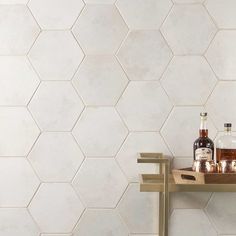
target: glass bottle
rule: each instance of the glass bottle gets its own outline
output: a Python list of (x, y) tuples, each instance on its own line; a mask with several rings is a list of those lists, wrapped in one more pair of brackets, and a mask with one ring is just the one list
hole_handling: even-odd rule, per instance
[(201, 113), (200, 114), (200, 121), (199, 138), (195, 140), (193, 147), (193, 152), (194, 160), (201, 161), (210, 161), (214, 160), (214, 142), (208, 137), (207, 120), (207, 113), (203, 112)]
[(224, 135), (220, 136), (216, 141), (216, 161), (218, 162), (222, 160), (236, 160), (236, 137), (232, 135), (231, 128), (232, 128), (232, 124), (230, 123), (225, 123), (224, 126)]

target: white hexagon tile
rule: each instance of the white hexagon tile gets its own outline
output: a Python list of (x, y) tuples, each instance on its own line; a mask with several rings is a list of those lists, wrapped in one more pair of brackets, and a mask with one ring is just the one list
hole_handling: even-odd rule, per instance
[(121, 13), (129, 27), (129, 28), (134, 29), (158, 29), (161, 25), (165, 18), (172, 5), (172, 4), (171, 0), (128, 0), (130, 1), (124, 0), (117, 0), (116, 4)]
[(93, 55), (94, 56), (89, 55), (85, 57), (85, 58), (73, 80), (73, 84), (82, 98), (86, 105), (98, 106), (115, 105), (126, 86), (128, 82), (128, 80), (124, 72), (114, 56), (106, 55), (101, 56)]
[(164, 71), (169, 62), (172, 57), (172, 53), (165, 41), (161, 35), (158, 31), (150, 30), (152, 31), (131, 31), (119, 51), (117, 55), (119, 60), (127, 74), (130, 80), (158, 80)]
[(70, 133), (62, 132), (43, 132), (40, 136), (29, 155), (29, 159), (33, 166), (35, 170), (38, 174), (41, 180), (45, 182), (70, 182), (74, 176), (82, 162), (84, 157), (73, 137)]
[[(208, 192), (179, 192), (175, 193), (172, 193), (170, 197), (170, 207), (173, 209), (204, 209), (206, 206), (211, 197), (212, 193)], [(182, 168), (183, 166), (179, 167)]]
[(73, 189), (70, 184), (64, 183), (54, 183), (46, 184), (46, 183), (41, 185), (35, 196), (31, 202), (29, 208), (29, 210), (34, 219), (37, 223), (42, 231), (42, 232), (49, 233), (57, 232), (58, 233), (70, 233), (83, 212), (84, 211), (84, 207)]
[(0, 55), (7, 55), (11, 54), (16, 55), (22, 55), (27, 53), (38, 35), (40, 30), (38, 26), (33, 17), (28, 9), (25, 5), (0, 5)]
[[(37, 75), (34, 71), (31, 65), (26, 57), (22, 56), (5, 56), (0, 58), (0, 68), (1, 66), (0, 75), (0, 104), (3, 105), (13, 106), (16, 105), (27, 105), (31, 98), (39, 83), (39, 79)], [(14, 70), (11, 69), (14, 68)]]
[(118, 206), (118, 210), (121, 216), (125, 221), (129, 229), (130, 233), (134, 233), (143, 234), (147, 233), (149, 234), (153, 234), (157, 233), (158, 229), (158, 193), (146, 193), (144, 192), (140, 193), (138, 184), (131, 184), (128, 188)]
[[(213, 140), (223, 129), (223, 123), (232, 122), (235, 128), (236, 72), (236, 29), (235, 0), (31, 0), (0, 0), (0, 210), (0, 236), (9, 236), (157, 236), (158, 228), (158, 193), (140, 193), (137, 174), (158, 172), (158, 166), (137, 164), (136, 160), (139, 152), (163, 152), (171, 161), (173, 169), (192, 166), (192, 143), (198, 137), (199, 121), (199, 113), (206, 110), (209, 114), (209, 135)], [(209, 193), (176, 193), (171, 196), (171, 209), (170, 236), (199, 236), (236, 235), (234, 193)]]
[(70, 29), (77, 18), (80, 12), (83, 8), (84, 4), (82, 0), (30, 0), (28, 5), (37, 21), (43, 30), (44, 29)]
[(15, 157), (17, 158), (0, 158), (0, 187), (2, 190), (0, 201), (0, 207), (26, 207), (29, 203), (40, 183), (33, 170), (29, 163), (23, 158)]
[(72, 236), (72, 234), (41, 234), (41, 236)]
[[(179, 157), (192, 157), (192, 151), (193, 151), (192, 147), (194, 140), (198, 137), (199, 121), (200, 112), (205, 111), (204, 107), (199, 106), (197, 107), (189, 107), (175, 107), (171, 113), (161, 131), (161, 135), (162, 134), (174, 156)], [(208, 122), (208, 129), (210, 130), (209, 135), (213, 140), (216, 135), (217, 131), (210, 119)], [(178, 142), (175, 141), (178, 140)]]
[(221, 30), (223, 31), (219, 31), (211, 44), (207, 52), (206, 53), (206, 57), (211, 65), (216, 74), (219, 78), (221, 80), (236, 80), (236, 70), (235, 66), (236, 54), (236, 47), (234, 43), (233, 43), (236, 39), (236, 31), (231, 31)]
[(125, 141), (118, 153), (116, 158), (120, 166), (130, 181), (138, 182), (138, 175), (141, 173), (155, 173), (157, 170), (157, 166), (148, 164), (137, 164), (138, 153), (145, 152), (161, 152), (168, 158), (172, 157), (168, 149), (159, 133), (155, 132), (131, 132)]
[(74, 236), (89, 236), (94, 235), (99, 236), (110, 235), (108, 234), (115, 236), (128, 236), (128, 230), (126, 226), (119, 215), (113, 210), (109, 209), (100, 210), (94, 209), (95, 210), (90, 209), (85, 212), (81, 220), (77, 226), (74, 231)]
[(73, 134), (75, 137), (86, 156), (105, 156), (110, 157), (115, 155), (126, 137), (128, 133), (128, 131), (115, 109), (111, 107), (87, 107), (84, 111), (73, 130)]
[(206, 1), (204, 0), (171, 0), (175, 3), (183, 4), (198, 3), (202, 3)]
[(81, 14), (73, 29), (73, 33), (80, 43), (86, 54), (111, 54), (115, 53), (126, 35), (128, 31), (128, 29), (125, 23), (119, 13), (116, 7), (112, 5), (106, 5), (88, 4), (84, 9)]
[(39, 75), (42, 80), (70, 80), (73, 76), (82, 60), (84, 55), (81, 49), (76, 41), (72, 35), (70, 31), (43, 31), (39, 36), (29, 53), (29, 58), (37, 71)]
[(177, 56), (173, 58), (173, 59), (164, 74), (162, 78), (161, 82), (163, 86), (173, 103), (177, 105), (204, 105), (208, 97), (216, 84), (217, 80), (213, 72), (208, 64), (204, 58), (199, 56)]
[[(206, 105), (206, 107), (210, 114), (212, 119), (219, 130), (224, 131), (224, 126), (223, 128), (224, 123), (229, 122), (235, 124), (236, 124), (236, 108), (234, 104), (234, 102), (236, 98), (236, 82), (229, 82), (223, 81), (218, 83), (215, 89), (209, 99)], [(234, 126), (233, 129), (235, 129)]]
[(235, 202), (236, 193), (214, 193), (214, 194), (210, 201), (209, 202), (207, 208), (206, 206), (206, 211), (208, 214), (219, 234), (236, 234), (235, 223), (235, 219), (236, 215), (235, 206), (234, 202)]
[(158, 131), (162, 126), (164, 122), (171, 110), (172, 104), (164, 91), (158, 82), (145, 81), (139, 81), (135, 82), (130, 82), (128, 86), (119, 101), (117, 105), (117, 109), (120, 114), (124, 120), (126, 124), (131, 131)]
[(27, 109), (23, 107), (1, 107), (0, 110), (0, 156), (26, 156), (37, 138), (40, 132), (39, 130)]
[(17, 4), (26, 4), (30, 1), (28, 0), (0, 0), (0, 4), (10, 4), (8, 5), (12, 4), (14, 5)]
[(205, 214), (203, 210), (197, 209), (184, 209), (186, 210), (175, 209), (171, 216), (170, 223), (170, 236), (174, 236), (178, 235), (189, 236), (189, 232), (191, 232), (191, 235), (196, 236), (216, 236), (218, 235), (214, 228)]
[(214, 19), (216, 23), (219, 28), (230, 29), (234, 29), (236, 26), (236, 17), (235, 13), (236, 3), (234, 0), (227, 0), (227, 2), (220, 0), (206, 0), (205, 3), (206, 8)]
[(5, 236), (11, 236), (15, 235), (22, 236), (39, 236), (40, 231), (36, 224), (35, 223), (26, 209), (20, 208), (1, 208), (0, 211), (0, 224), (1, 234)]
[(70, 82), (58, 81), (48, 82), (42, 82), (33, 97), (29, 105), (29, 108), (37, 122), (42, 130), (47, 131), (70, 131), (73, 127), (78, 118), (83, 110), (84, 106), (80, 98), (73, 87)]
[(112, 4), (116, 2), (116, 0), (85, 0), (83, 1), (87, 4)]
[(161, 28), (162, 33), (175, 54), (179, 55), (194, 54), (201, 54), (205, 52), (216, 32), (216, 27), (205, 9), (202, 5), (198, 4), (180, 4), (174, 6), (171, 11)]
[(114, 159), (100, 158), (88, 158), (82, 165), (75, 178), (73, 182), (74, 187), (80, 195), (82, 199), (85, 203), (87, 207), (112, 208), (116, 206), (127, 186), (127, 181), (124, 175), (117, 164)]

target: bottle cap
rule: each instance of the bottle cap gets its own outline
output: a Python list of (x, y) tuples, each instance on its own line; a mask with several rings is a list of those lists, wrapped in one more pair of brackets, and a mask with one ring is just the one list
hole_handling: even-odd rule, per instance
[(201, 112), (200, 115), (202, 117), (206, 117), (207, 115), (207, 113), (205, 112)]
[(224, 127), (228, 127), (226, 128), (231, 127), (232, 127), (232, 124), (230, 123), (226, 123), (225, 122)]

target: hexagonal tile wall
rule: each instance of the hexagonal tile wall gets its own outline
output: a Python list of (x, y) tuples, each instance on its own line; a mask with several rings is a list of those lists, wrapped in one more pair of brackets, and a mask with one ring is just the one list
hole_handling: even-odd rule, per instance
[(0, 4), (10, 4), (8, 5), (13, 4), (27, 4), (29, 0), (0, 0)]
[(178, 235), (189, 236), (189, 232), (191, 232), (191, 235), (196, 236), (215, 236), (219, 235), (217, 233), (211, 224), (209, 220), (205, 214), (203, 210), (195, 209), (189, 209), (181, 210), (177, 209), (172, 213), (170, 223), (170, 236), (174, 236)]
[(18, 55), (26, 54), (29, 50), (40, 31), (39, 28), (27, 7), (23, 5), (1, 5), (0, 8), (0, 55), (7, 55), (11, 54)]
[[(193, 142), (198, 136), (198, 131), (200, 123), (200, 112), (204, 111), (205, 109), (199, 106), (200, 107), (175, 107), (166, 122), (161, 131), (162, 134), (174, 156), (179, 157), (183, 157), (183, 156), (192, 158), (192, 148)], [(209, 136), (213, 139), (216, 135), (217, 131), (212, 122), (208, 119), (208, 128), (210, 131)], [(175, 141), (178, 140), (178, 142)]]
[(173, 59), (164, 74), (161, 82), (164, 88), (168, 94), (171, 100), (177, 105), (203, 105), (206, 101), (211, 92), (216, 84), (217, 80), (213, 72), (208, 64), (204, 58), (199, 56), (177, 56), (173, 58)]
[[(27, 58), (22, 56), (5, 56), (0, 58), (0, 68), (1, 66), (0, 77), (2, 78), (0, 81), (0, 105), (9, 105), (7, 106), (16, 105), (27, 105), (29, 101), (37, 87), (39, 83), (39, 79), (29, 62)], [(11, 69), (14, 68), (14, 70)]]
[(171, 0), (175, 3), (183, 4), (194, 3), (202, 3), (206, 1), (204, 0)]
[(125, 225), (122, 221), (120, 217), (118, 215), (114, 210), (110, 210), (106, 209), (108, 210), (87, 210), (82, 217), (82, 218), (77, 226), (74, 231), (74, 236), (90, 236), (94, 235), (99, 236), (110, 235), (108, 234), (115, 236), (129, 236), (128, 231)]
[(117, 55), (119, 60), (127, 74), (131, 80), (158, 80), (172, 57), (172, 53), (161, 35), (158, 31), (152, 31), (131, 31), (122, 46)]
[(236, 47), (234, 43), (233, 43), (236, 39), (236, 31), (229, 31), (223, 30), (218, 32), (215, 38), (206, 53), (206, 56), (208, 60), (219, 79), (224, 80), (235, 80), (236, 76), (235, 60), (236, 60)]
[(81, 116), (79, 120), (75, 126), (73, 130), (73, 134), (75, 137), (86, 156), (114, 156), (117, 152), (122, 143), (126, 137), (128, 133), (127, 129), (123, 123), (115, 109), (111, 107), (87, 107)]
[(180, 193), (182, 192), (178, 192), (176, 193), (172, 193), (170, 196), (170, 206), (173, 210), (173, 208), (178, 209), (204, 209), (211, 197), (212, 193), (208, 192), (186, 192)]
[(115, 105), (117, 102), (121, 94), (124, 90), (128, 82), (128, 80), (124, 72), (114, 56), (106, 55), (100, 56), (96, 56), (87, 55), (83, 62), (79, 68), (77, 73), (74, 78), (73, 82), (75, 87), (78, 91), (84, 101), (86, 105)]
[(130, 233), (136, 233), (140, 234), (142, 233), (146, 233), (150, 234), (157, 233), (158, 229), (158, 216), (157, 218), (158, 212), (158, 193), (143, 193), (145, 192), (140, 193), (138, 184), (131, 184), (128, 188), (118, 206), (118, 211), (120, 212), (121, 216), (124, 220), (128, 226)]
[(236, 98), (236, 82), (227, 82), (223, 81), (218, 83), (215, 89), (209, 99), (206, 105), (206, 107), (218, 129), (219, 130), (223, 131), (224, 129), (224, 123), (229, 122), (235, 124), (236, 122), (236, 108), (234, 104), (234, 102)]
[(128, 86), (122, 96), (117, 105), (117, 109), (120, 114), (131, 131), (157, 131), (160, 129), (172, 108), (172, 105), (163, 89), (161, 87), (159, 82), (150, 82), (139, 81), (137, 82), (130, 82)]
[(205, 5), (209, 12), (216, 22), (217, 26), (220, 28), (225, 28), (223, 29), (229, 28), (227, 29), (235, 28), (236, 26), (236, 19), (235, 12), (236, 4), (234, 0), (227, 0), (227, 4), (225, 4), (225, 1), (219, 0), (207, 0), (205, 3)]
[(166, 20), (162, 26), (161, 31), (170, 46), (175, 54), (179, 55), (190, 54), (202, 54), (207, 48), (215, 34), (217, 29), (210, 17), (207, 13), (205, 9), (202, 5), (198, 4), (184, 5), (175, 5), (172, 9)]
[(122, 0), (118, 0), (116, 3), (117, 6), (129, 27), (129, 28), (134, 29), (157, 29), (160, 27), (172, 5), (172, 4), (171, 0), (128, 0), (130, 1)]
[(33, 199), (29, 206), (29, 210), (35, 220), (43, 232), (51, 233), (55, 232), (62, 233), (70, 233), (81, 215), (84, 209), (84, 208), (80, 200), (74, 191), (70, 184), (62, 183), (52, 183), (48, 184), (42, 184)]
[(91, 5), (86, 5), (73, 29), (74, 34), (80, 43), (86, 54), (111, 54), (116, 52), (122, 41), (128, 32), (128, 28), (120, 15), (116, 7), (112, 5)]
[(159, 133), (153, 132), (134, 132), (129, 134), (129, 135), (122, 146), (116, 157), (118, 162), (122, 169), (125, 173), (129, 180), (132, 181), (138, 182), (138, 175), (141, 173), (156, 173), (157, 169), (156, 165), (144, 164), (137, 164), (138, 153), (143, 152), (160, 152), (164, 153), (167, 157), (171, 155), (162, 138)]
[(60, 132), (52, 133), (46, 132), (41, 134), (29, 155), (29, 159), (39, 176), (42, 181), (47, 182), (70, 182), (78, 169), (84, 158), (84, 157), (77, 144), (74, 139), (70, 133)]
[(39, 236), (40, 231), (30, 216), (27, 210), (22, 208), (1, 208), (0, 211), (0, 223), (1, 233), (5, 236), (17, 235), (20, 236)]
[(39, 0), (41, 1), (35, 0), (30, 0), (28, 5), (39, 24), (43, 29), (70, 29), (77, 18), (84, 5), (83, 1), (81, 0)]
[(152, 234), (130, 234), (130, 236), (159, 236), (155, 234), (156, 235)]
[(23, 158), (0, 158), (0, 185), (1, 191), (0, 207), (26, 207), (29, 203), (39, 185), (39, 181), (31, 167), (29, 163)]
[(42, 82), (33, 97), (29, 105), (29, 108), (36, 120), (42, 130), (47, 131), (70, 131), (73, 127), (84, 107), (83, 103), (76, 92), (72, 86), (70, 82), (55, 81), (51, 82)]
[(41, 234), (41, 236), (72, 236), (72, 234)]
[(23, 107), (0, 107), (0, 144), (1, 142), (0, 149), (0, 156), (26, 156), (37, 138), (40, 132), (34, 121), (31, 116), (27, 109)]
[(155, 234), (156, 235), (152, 234), (130, 234), (130, 236), (159, 236)]
[(43, 31), (40, 35), (36, 41), (29, 54), (29, 58), (39, 74), (42, 80), (70, 80), (73, 76), (82, 60), (84, 55), (81, 49), (76, 41), (72, 35), (70, 31)]
[(214, 224), (214, 225), (219, 233), (220, 234), (236, 234), (235, 218), (236, 216), (235, 201), (236, 193), (215, 193), (209, 202), (209, 203), (206, 209), (206, 210)]
[(106, 159), (98, 158), (100, 159), (92, 158), (88, 158), (82, 165), (75, 178), (73, 182), (73, 186), (78, 192), (85, 203), (87, 207), (95, 207), (114, 208), (118, 202), (126, 188), (128, 183), (124, 175), (117, 164), (114, 159)]
[(116, 0), (85, 0), (83, 1), (87, 4), (111, 4), (116, 2)]

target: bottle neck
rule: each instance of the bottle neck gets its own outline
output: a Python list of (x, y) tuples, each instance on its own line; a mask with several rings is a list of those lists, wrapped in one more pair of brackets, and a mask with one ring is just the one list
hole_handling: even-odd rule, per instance
[(207, 121), (207, 118), (205, 117), (201, 117), (201, 121), (200, 125), (199, 134), (200, 137), (208, 137)]
[(232, 133), (231, 132), (231, 128), (230, 127), (226, 127), (224, 130), (224, 134), (227, 135), (231, 135)]

